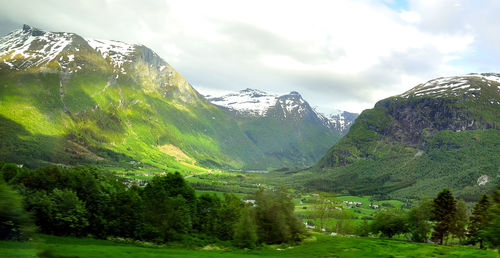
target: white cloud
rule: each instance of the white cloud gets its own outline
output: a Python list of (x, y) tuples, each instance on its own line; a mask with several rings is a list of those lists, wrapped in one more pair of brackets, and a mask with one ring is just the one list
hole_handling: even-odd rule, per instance
[(401, 11), (399, 14), (402, 20), (409, 23), (416, 23), (420, 22), (421, 18), (420, 14), (416, 13), (418, 12), (410, 11)]
[(479, 68), (498, 69), (500, 38), (496, 32), (500, 22), (495, 19), (500, 7), (496, 2), (490, 9), (474, 1), (409, 1), (408, 10), (390, 9), (384, 2), (339, 0), (335, 1), (265, 1), (261, 0), (245, 1), (218, 0), (208, 1), (175, 0), (169, 1), (67, 1), (16, 1), (0, 0), (3, 7), (0, 13), (8, 22), (27, 23), (54, 31), (71, 31), (89, 37), (106, 38), (145, 44), (157, 52), (193, 84), (217, 91), (237, 90), (248, 87), (279, 92), (299, 91), (312, 105), (320, 107), (323, 112), (335, 109), (345, 109), (358, 112), (373, 105), (379, 99), (403, 92), (416, 84), (435, 77), (466, 72), (482, 72), (472, 69)]

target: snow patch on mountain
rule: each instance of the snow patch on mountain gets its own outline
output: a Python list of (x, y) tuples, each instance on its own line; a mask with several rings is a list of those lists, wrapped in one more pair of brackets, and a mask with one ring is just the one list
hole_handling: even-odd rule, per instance
[(61, 53), (73, 40), (73, 33), (57, 33), (44, 31), (24, 25), (22, 29), (16, 30), (12, 32), (0, 39), (0, 59), (11, 68), (19, 70), (33, 67), (48, 63), (58, 57)]
[(342, 133), (346, 132), (352, 124), (357, 114), (347, 112), (338, 110), (328, 115), (324, 115), (315, 108), (311, 108), (309, 104), (302, 97), (298, 92), (294, 91), (283, 95), (273, 94), (254, 89), (247, 89), (232, 93), (225, 93), (219, 96), (204, 95), (209, 101), (216, 105), (224, 107), (244, 115), (251, 116), (266, 116), (268, 112), (272, 107), (278, 110), (283, 118), (287, 119), (292, 117), (296, 119), (301, 119), (312, 112), (312, 116), (320, 122), (324, 127), (336, 130)]
[(256, 115), (261, 116), (265, 115), (268, 109), (276, 104), (279, 96), (280, 95), (270, 94), (263, 91), (252, 89), (246, 89), (235, 93), (231, 93), (221, 96), (216, 97), (208, 95), (205, 96), (209, 101), (216, 105), (228, 108), (234, 110), (248, 113), (252, 115)]
[[(489, 81), (490, 83), (488, 84), (491, 88), (491, 81), (495, 84), (500, 84), (500, 74), (484, 73), (486, 74), (470, 74), (462, 76), (445, 77), (434, 79), (422, 84), (418, 85), (410, 90), (398, 96), (406, 98), (413, 96), (433, 96), (437, 97), (446, 96), (452, 96), (450, 95), (458, 96), (465, 92), (469, 93), (478, 92), (481, 90), (481, 87), (471, 83), (471, 79), (479, 79), (484, 82)], [(497, 85), (498, 89), (500, 89), (500, 85)]]
[(129, 44), (118, 41), (108, 40), (95, 39), (85, 38), (89, 45), (97, 51), (100, 52), (103, 58), (111, 57), (110, 58), (115, 69), (115, 72), (119, 72), (123, 74), (127, 74), (126, 73), (123, 66), (125, 63), (131, 63), (132, 61), (130, 57), (133, 52), (134, 52), (136, 45)]

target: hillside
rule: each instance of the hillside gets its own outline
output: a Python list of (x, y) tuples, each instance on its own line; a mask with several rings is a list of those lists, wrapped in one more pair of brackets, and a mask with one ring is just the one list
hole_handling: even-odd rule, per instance
[(264, 154), (266, 158), (275, 158), (285, 167), (305, 167), (319, 160), (328, 148), (346, 133), (357, 115), (352, 113), (344, 112), (328, 117), (318, 112), (297, 92), (281, 95), (267, 93), (259, 90), (247, 89), (217, 97), (207, 96), (208, 100), (226, 110), (231, 114), (248, 137)]
[(356, 194), (387, 195), (394, 198), (432, 196), (444, 187), (449, 187), (462, 198), (470, 200), (477, 198), (479, 194), (493, 189), (500, 181), (500, 85), (500, 74), (471, 74), (469, 75), (434, 79), (418, 86), (400, 95), (381, 100), (371, 109), (362, 112), (346, 136), (328, 150), (326, 154), (315, 166), (315, 179), (308, 181), (308, 186), (315, 189)]
[(237, 167), (255, 163), (263, 157), (239, 128), (234, 120), (204, 98), (178, 73), (154, 52), (143, 45), (133, 45), (115, 41), (87, 39), (72, 33), (56, 33), (39, 30), (25, 25), (22, 29), (14, 31), (0, 40), (0, 104), (1, 134), (0, 159), (32, 166), (48, 163), (74, 164), (91, 163), (125, 166), (135, 169), (154, 167), (169, 169), (198, 169), (193, 165), (210, 167), (227, 165)]
[[(279, 139), (269, 139), (271, 145), (284, 149), (276, 155), (261, 148), (247, 131), (233, 115), (220, 107), (212, 104), (195, 90), (186, 79), (153, 51), (142, 45), (129, 44), (117, 41), (84, 38), (74, 33), (44, 31), (26, 25), (0, 39), (0, 159), (32, 167), (49, 164), (97, 164), (110, 167), (122, 167), (126, 170), (200, 170), (213, 167), (262, 169), (314, 164), (328, 147), (335, 142), (338, 136), (325, 135), (323, 131), (304, 128), (307, 137), (293, 146), (283, 145)], [(312, 134), (328, 137), (328, 145), (312, 146), (307, 139)], [(282, 131), (281, 137), (292, 137), (293, 131)], [(299, 149), (299, 152), (286, 152), (292, 148)]]

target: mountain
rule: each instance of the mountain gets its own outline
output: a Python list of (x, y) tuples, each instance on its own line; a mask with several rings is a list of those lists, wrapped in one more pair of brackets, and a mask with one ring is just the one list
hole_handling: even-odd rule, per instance
[(284, 95), (271, 94), (263, 91), (252, 89), (247, 89), (220, 96), (206, 96), (209, 101), (223, 108), (237, 120), (239, 125), (245, 133), (264, 154), (266, 158), (278, 159), (280, 164), (289, 167), (300, 167), (309, 166), (318, 160), (332, 144), (336, 142), (347, 131), (358, 114), (345, 112), (327, 117), (313, 109), (302, 97), (299, 93), (294, 91)]
[(92, 163), (113, 166), (127, 165), (127, 169), (150, 168), (195, 170), (202, 166), (226, 166), (235, 167), (252, 166), (259, 163), (263, 156), (241, 130), (233, 119), (203, 97), (178, 73), (167, 63), (149, 48), (116, 41), (87, 39), (73, 33), (43, 31), (26, 25), (0, 39), (0, 147), (0, 159), (32, 166), (57, 163), (69, 164)]
[(327, 151), (325, 156), (315, 165), (314, 179), (306, 179), (310, 188), (355, 194), (375, 194), (387, 196), (391, 198), (412, 198), (425, 195), (433, 196), (444, 187), (448, 187), (461, 198), (474, 200), (480, 193), (489, 191), (500, 183), (500, 74), (485, 73), (435, 79), (419, 85), (402, 94), (379, 101), (372, 109), (363, 111), (356, 120), (347, 135)]
[[(0, 39), (0, 160), (22, 164), (31, 167), (49, 164), (96, 164), (113, 170), (124, 171), (150, 170), (187, 171), (215, 167), (260, 169), (277, 168), (290, 165), (311, 165), (321, 157), (317, 153), (327, 149), (322, 145), (315, 146), (308, 143), (308, 137), (324, 137), (332, 145), (331, 134), (313, 127), (310, 132), (304, 125), (297, 129), (283, 128), (279, 139), (266, 138), (270, 133), (262, 130), (263, 136), (257, 136), (250, 130), (242, 126), (243, 122), (225, 109), (213, 104), (195, 90), (184, 77), (153, 51), (145, 46), (116, 41), (85, 38), (73, 33), (44, 31), (24, 24), (22, 29), (15, 30)], [(299, 133), (304, 135), (300, 144), (280, 146), (282, 138), (294, 137), (292, 133)], [(268, 139), (270, 144), (282, 148), (273, 152), (265, 152), (255, 140)], [(301, 160), (295, 164), (291, 161), (297, 157)], [(275, 126), (263, 126), (260, 128), (280, 128)], [(288, 147), (300, 150), (287, 151)]]
[(335, 114), (325, 115), (312, 108), (308, 102), (304, 100), (298, 92), (293, 91), (288, 94), (281, 95), (268, 93), (260, 90), (248, 88), (235, 93), (230, 93), (220, 96), (204, 95), (213, 104), (223, 107), (232, 112), (238, 117), (253, 118), (273, 116), (278, 119), (292, 118), (298, 120), (310, 118), (314, 120), (319, 124), (326, 128), (332, 129), (342, 135), (346, 133), (359, 114), (338, 110)]

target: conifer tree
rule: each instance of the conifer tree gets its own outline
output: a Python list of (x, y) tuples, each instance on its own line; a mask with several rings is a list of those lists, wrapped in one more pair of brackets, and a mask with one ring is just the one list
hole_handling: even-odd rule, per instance
[(444, 244), (444, 240), (447, 240), (449, 234), (453, 227), (454, 218), (456, 213), (456, 201), (449, 189), (446, 188), (441, 191), (433, 201), (433, 209), (432, 220), (436, 222), (433, 228), (434, 228), (433, 239), (437, 241), (440, 244)]
[(480, 200), (475, 204), (470, 221), (468, 228), (468, 237), (470, 242), (474, 244), (478, 242), (480, 243), (480, 248), (484, 248), (483, 239), (480, 233), (481, 229), (482, 231), (486, 225), (487, 221), (487, 213), (490, 206), (490, 203), (486, 194), (483, 194)]
[(487, 219), (486, 223), (484, 230), (480, 231), (480, 234), (485, 240), (491, 248), (496, 248), (500, 254), (500, 188), (494, 192), (492, 197), (493, 203), (488, 210), (487, 215)]

